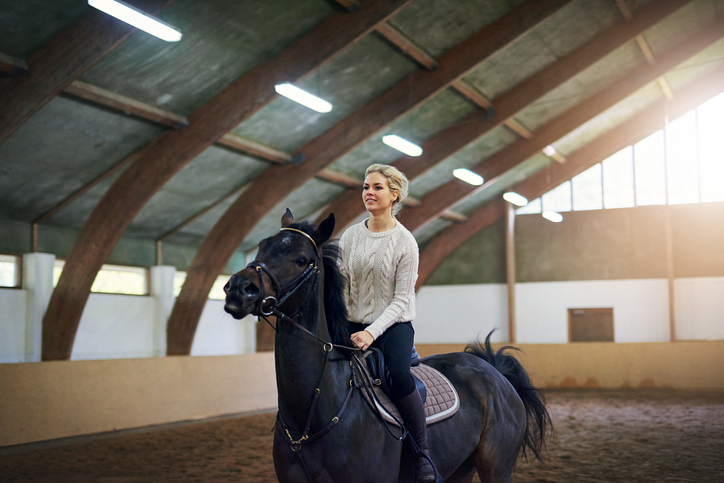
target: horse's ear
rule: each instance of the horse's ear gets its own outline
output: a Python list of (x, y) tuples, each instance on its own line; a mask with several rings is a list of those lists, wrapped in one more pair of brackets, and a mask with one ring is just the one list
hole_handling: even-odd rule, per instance
[(332, 212), (326, 219), (322, 221), (315, 232), (315, 237), (319, 245), (324, 244), (331, 236), (334, 230), (335, 222), (334, 214)]
[(281, 220), (281, 228), (285, 228), (290, 225), (294, 222), (294, 219), (291, 211), (287, 208)]

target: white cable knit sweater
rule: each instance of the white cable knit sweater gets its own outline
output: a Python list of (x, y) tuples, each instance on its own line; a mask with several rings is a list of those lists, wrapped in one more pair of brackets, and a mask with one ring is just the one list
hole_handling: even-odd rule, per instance
[(415, 285), (418, 275), (419, 249), (414, 237), (399, 221), (393, 229), (379, 233), (371, 232), (364, 221), (348, 228), (340, 239), (341, 257), (341, 269), (346, 278), (345, 297), (350, 321), (368, 324), (367, 331), (376, 339), (395, 322), (412, 321), (415, 317)]

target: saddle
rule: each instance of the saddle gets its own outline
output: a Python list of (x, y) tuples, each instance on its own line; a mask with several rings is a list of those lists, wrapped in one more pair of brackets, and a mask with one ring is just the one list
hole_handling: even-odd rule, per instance
[[(358, 368), (363, 374), (355, 374), (355, 378), (360, 385), (366, 386), (369, 390), (360, 391), (373, 411), (377, 412), (385, 421), (399, 427), (402, 420), (401, 416), (393, 402), (389, 389), (388, 375), (384, 362), (383, 355), (379, 349), (371, 349), (360, 355), (352, 355), (361, 363), (352, 365)], [(444, 420), (452, 416), (458, 411), (460, 403), (458, 394), (454, 387), (444, 375), (430, 366), (422, 364), (418, 356), (410, 369), (423, 401), (427, 426)]]

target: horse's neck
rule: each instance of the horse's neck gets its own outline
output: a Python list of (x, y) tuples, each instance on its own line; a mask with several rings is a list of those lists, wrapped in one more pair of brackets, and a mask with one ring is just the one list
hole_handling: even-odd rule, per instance
[[(315, 391), (318, 384), (322, 393), (318, 405), (318, 410), (323, 411), (326, 404), (338, 400), (333, 394), (346, 388), (338, 382), (344, 375), (345, 365), (332, 361), (340, 356), (334, 350), (331, 354), (325, 351), (323, 343), (299, 329), (280, 320), (280, 329), (276, 336), (275, 345), (275, 356), (277, 383), (280, 410), (287, 423), (303, 427), (309, 414)], [(308, 328), (324, 341), (331, 341), (326, 323), (321, 294), (317, 303), (305, 308), (300, 318)], [(315, 320), (314, 324), (306, 323)]]

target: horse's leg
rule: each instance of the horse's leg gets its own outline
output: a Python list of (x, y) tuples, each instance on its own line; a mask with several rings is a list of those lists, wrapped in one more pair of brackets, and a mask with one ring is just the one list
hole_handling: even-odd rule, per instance
[(523, 433), (520, 427), (514, 425), (503, 429), (499, 423), (495, 429), (489, 426), (483, 434), (479, 445), (474, 455), (478, 475), (482, 483), (510, 483), (514, 480), (512, 476), (515, 469), (519, 452), (523, 441)]
[(470, 483), (475, 473), (476, 469), (474, 462), (474, 458), (475, 457), (471, 456), (451, 475), (443, 482), (446, 483)]
[[(517, 459), (523, 443), (526, 427), (526, 417), (522, 403), (515, 393), (507, 394), (501, 390), (498, 401), (493, 405), (489, 400), (485, 405), (488, 419), (481, 435), (480, 441), (474, 455), (475, 463), (481, 483), (509, 483), (513, 481), (512, 476), (517, 464)], [(506, 404), (501, 404), (504, 400)]]

